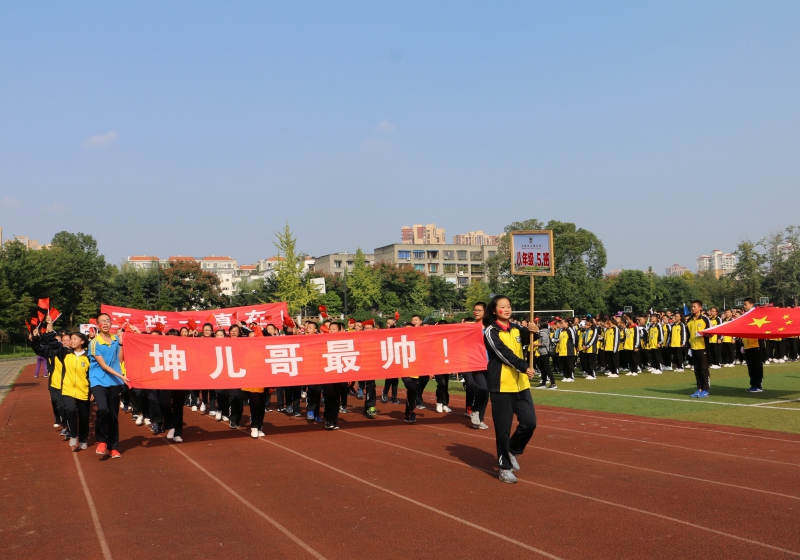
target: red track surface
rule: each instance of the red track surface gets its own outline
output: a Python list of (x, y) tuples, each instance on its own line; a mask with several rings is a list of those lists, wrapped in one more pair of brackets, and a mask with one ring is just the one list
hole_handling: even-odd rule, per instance
[(0, 495), (4, 520), (0, 527), (0, 558), (24, 558), (382, 558), (783, 558), (800, 556), (800, 436), (538, 406), (539, 425), (522, 463), (517, 486), (497, 482), (493, 432), (468, 429), (461, 398), (453, 396), (454, 414), (421, 413), (415, 426), (402, 423), (402, 406), (382, 404), (378, 420), (361, 417), (361, 401), (353, 413), (341, 416), (341, 430), (333, 433), (275, 412), (266, 414), (265, 438), (254, 440), (245, 432), (187, 410), (183, 444), (171, 444), (120, 414), (122, 460), (97, 457), (93, 449), (73, 454), (53, 429), (46, 380), (34, 380), (30, 366), (0, 406)]

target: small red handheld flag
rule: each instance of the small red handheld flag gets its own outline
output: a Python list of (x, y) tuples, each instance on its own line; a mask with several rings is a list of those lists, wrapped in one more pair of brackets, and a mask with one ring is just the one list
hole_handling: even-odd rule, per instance
[(49, 315), (52, 321), (54, 322), (61, 316), (61, 312), (59, 311), (55, 308), (51, 308), (49, 311)]
[(89, 321), (90, 324), (97, 325), (97, 319), (95, 318), (90, 318)]
[(328, 318), (327, 309), (327, 307), (325, 306), (319, 306), (319, 308), (320, 316), (323, 318)]
[(47, 298), (41, 298), (39, 299), (37, 304), (40, 309), (47, 310), (50, 308), (50, 299), (49, 297)]
[(30, 334), (31, 332), (31, 325), (29, 321), (27, 320), (25, 320), (25, 324), (27, 329)]
[(41, 311), (37, 311), (38, 318), (38, 322), (40, 323), (45, 320), (45, 315)]
[(286, 314), (287, 315), (283, 315), (283, 326), (291, 328), (295, 328), (296, 326), (293, 320), (290, 315)]
[(190, 329), (188, 330), (196, 331), (197, 329), (197, 323), (193, 319), (189, 319), (187, 322), (187, 327)]
[(399, 311), (396, 311), (394, 315), (395, 319), (395, 320), (399, 320), (400, 319), (400, 315)]

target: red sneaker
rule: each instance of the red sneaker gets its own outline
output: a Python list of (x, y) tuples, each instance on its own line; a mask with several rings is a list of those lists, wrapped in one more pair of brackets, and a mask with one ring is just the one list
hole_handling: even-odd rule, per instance
[(121, 458), (121, 453), (117, 450), (112, 450), (110, 454), (110, 457), (113, 459), (117, 458)]
[(96, 454), (101, 455), (105, 455), (107, 451), (107, 444), (105, 443), (98, 443), (97, 449), (96, 450)]
[(466, 408), (466, 415), (469, 416), (471, 415), (472, 411), (472, 407), (468, 405)]

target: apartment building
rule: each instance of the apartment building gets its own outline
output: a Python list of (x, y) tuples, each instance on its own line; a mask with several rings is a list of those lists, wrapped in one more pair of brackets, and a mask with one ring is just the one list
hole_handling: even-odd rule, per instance
[[(328, 274), (332, 274), (340, 277), (347, 269), (348, 272), (353, 269), (354, 263), (355, 253), (342, 252), (319, 256), (314, 259), (315, 263), (313, 269)], [(374, 254), (364, 254), (366, 265), (372, 265), (376, 260)]]
[(401, 243), (406, 244), (424, 245), (435, 244), (446, 244), (445, 232), (445, 228), (437, 228), (435, 224), (429, 224), (425, 225), (419, 224), (415, 224), (412, 226), (402, 226), (401, 231)]
[(465, 234), (458, 234), (453, 236), (453, 245), (459, 245), (480, 246), (487, 245), (496, 246), (503, 235), (487, 235), (482, 230), (466, 232)]
[(716, 249), (709, 255), (701, 255), (697, 260), (697, 273), (709, 272), (713, 272), (717, 278), (718, 278), (735, 270), (737, 259), (736, 255), (732, 253), (724, 253), (720, 250)]
[(669, 277), (674, 276), (682, 276), (686, 272), (688, 272), (688, 268), (681, 265), (675, 262), (673, 265), (665, 269), (665, 276)]
[(374, 258), (376, 263), (386, 262), (397, 265), (402, 268), (412, 268), (427, 275), (444, 277), (446, 281), (461, 286), (467, 285), (472, 281), (487, 280), (486, 261), (496, 254), (496, 246), (480, 246), (466, 247), (462, 245), (446, 245), (438, 244), (416, 245), (410, 248), (408, 244), (392, 244), (375, 249)]

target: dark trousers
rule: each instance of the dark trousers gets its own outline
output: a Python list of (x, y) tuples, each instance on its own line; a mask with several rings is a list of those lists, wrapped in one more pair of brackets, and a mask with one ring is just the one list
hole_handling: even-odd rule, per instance
[(59, 406), (59, 397), (60, 393), (59, 390), (52, 387), (48, 387), (50, 395), (51, 404), (54, 416), (54, 423), (66, 427), (66, 419), (62, 417), (62, 415)]
[(634, 350), (630, 352), (630, 371), (638, 373), (641, 369), (641, 356), (642, 350)]
[(450, 374), (440, 374), (434, 376), (436, 384), (436, 402), (445, 406), (449, 405), (449, 382)]
[(609, 372), (614, 374), (618, 374), (619, 368), (619, 352), (607, 351), (605, 353), (606, 365)]
[(430, 380), (430, 376), (420, 376), (417, 381), (417, 387), (416, 404), (424, 406), (423, 393), (427, 385)]
[(763, 362), (760, 348), (745, 349), (745, 360), (747, 365), (751, 388), (762, 388), (763, 376)]
[(374, 408), (376, 404), (376, 385), (375, 380), (367, 380), (363, 382), (365, 385), (363, 389), (365, 398), (365, 411), (370, 408)]
[(263, 422), (265, 414), (265, 408), (264, 393), (258, 392), (254, 392), (242, 391), (242, 395), (249, 398), (250, 420), (250, 427), (262, 431), (263, 427)]
[(309, 385), (307, 392), (307, 406), (306, 408), (307, 412), (313, 412), (315, 416), (319, 416), (320, 410), (322, 390), (322, 385)]
[(581, 368), (585, 375), (592, 377), (596, 376), (595, 369), (596, 371), (596, 354), (584, 352), (580, 354)]
[[(536, 427), (536, 415), (530, 391), (526, 390), (515, 393), (491, 392), (492, 416), (494, 424), (499, 465), (501, 469), (511, 469), (510, 454), (522, 455), (526, 446), (531, 438)], [(519, 423), (513, 435), (510, 434), (513, 420), (515, 414)]]
[(119, 434), (118, 415), (120, 399), (121, 387), (117, 385), (108, 387), (100, 386), (92, 387), (92, 392), (95, 398), (95, 402), (97, 406), (97, 410), (95, 426), (95, 432), (96, 440), (100, 443), (106, 443), (109, 450), (118, 450), (119, 446)]
[(391, 398), (396, 399), (398, 390), (399, 382), (399, 378), (393, 378), (391, 379), (385, 379), (383, 391), (383, 395), (388, 397), (391, 390)]
[(679, 369), (683, 368), (684, 360), (684, 351), (683, 347), (671, 347), (672, 361), (675, 369)]
[(648, 350), (648, 356), (650, 367), (657, 370), (661, 369), (661, 348), (656, 348)]
[(696, 380), (697, 388), (704, 391), (710, 391), (709, 378), (710, 374), (709, 369), (709, 359), (707, 350), (703, 349), (702, 350), (692, 349), (692, 359)]
[(564, 378), (574, 378), (574, 371), (576, 360), (576, 356), (560, 356), (559, 363), (560, 361), (560, 368)]
[(341, 386), (340, 390), (336, 393), (339, 397), (338, 402), (339, 402), (339, 406), (345, 409), (347, 408), (347, 401), (349, 390), (349, 384), (346, 382), (342, 382), (338, 384)]
[(536, 359), (539, 365), (539, 369), (541, 373), (541, 382), (546, 383), (548, 379), (554, 384), (555, 382), (553, 371), (551, 367), (550, 357), (549, 355), (545, 355), (537, 358)]
[(709, 360), (710, 364), (718, 366), (721, 365), (721, 354), (722, 356), (721, 347), (721, 343), (711, 343), (708, 348), (709, 356)]
[(338, 425), (339, 408), (343, 392), (346, 396), (348, 389), (348, 384), (346, 383), (332, 383), (322, 385), (322, 393), (324, 397), (325, 404), (323, 413), (326, 425), (334, 426)]
[(415, 408), (419, 391), (419, 386), (417, 380), (409, 377), (403, 377), (402, 379), (407, 392), (405, 411), (406, 419)]
[(161, 390), (159, 393), (159, 402), (164, 424), (163, 428), (167, 430), (174, 429), (175, 431), (174, 436), (182, 436), (183, 420), (183, 409), (186, 395), (186, 391), (182, 390)]
[(722, 348), (721, 350), (722, 354), (722, 363), (727, 365), (729, 364), (733, 364), (735, 359), (736, 346), (735, 343), (728, 343), (724, 342), (721, 344)]
[(66, 419), (69, 427), (69, 431), (72, 438), (77, 438), (81, 443), (88, 442), (89, 422), (89, 412), (90, 406), (88, 400), (81, 400), (67, 396), (63, 396), (66, 409)]
[(479, 371), (466, 374), (464, 376), (467, 383), (467, 389), (471, 390), (472, 396), (472, 401), (467, 400), (467, 404), (471, 406), (472, 412), (478, 412), (481, 421), (483, 421), (485, 416), (485, 411), (488, 405), (489, 397), (488, 385), (486, 379), (486, 371)]
[(241, 425), (241, 421), (244, 407), (244, 398), (246, 395), (239, 389), (232, 389), (228, 390), (229, 400), (230, 413), (229, 418), (231, 423), (237, 425)]

